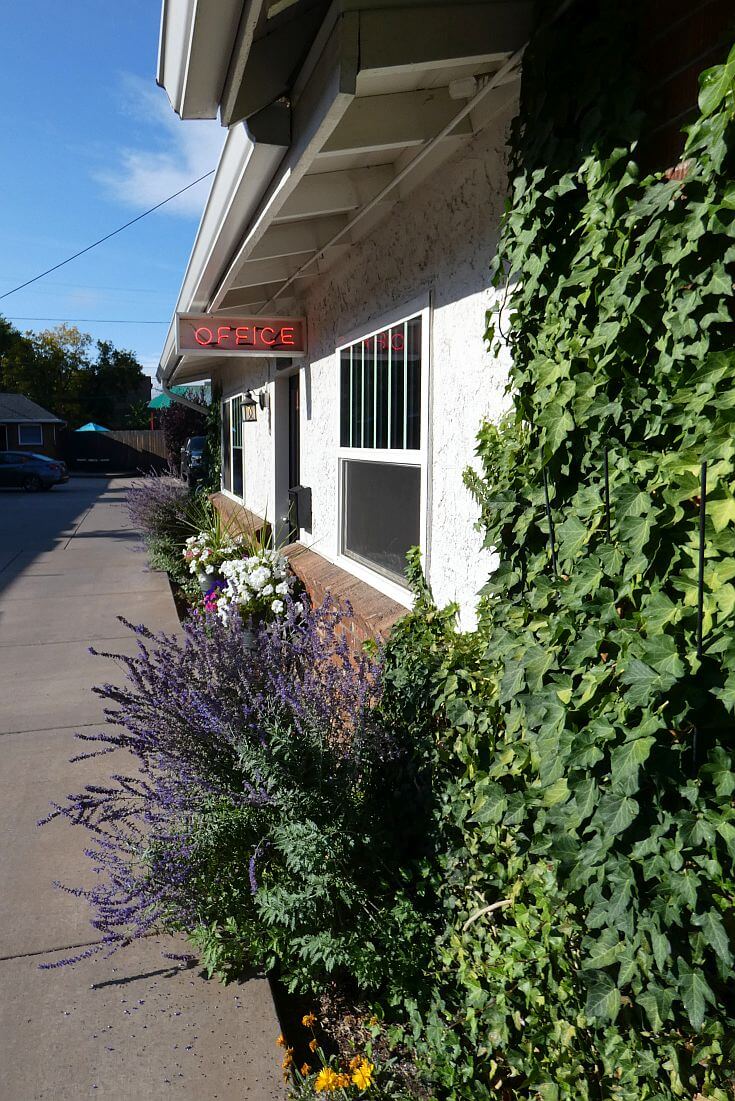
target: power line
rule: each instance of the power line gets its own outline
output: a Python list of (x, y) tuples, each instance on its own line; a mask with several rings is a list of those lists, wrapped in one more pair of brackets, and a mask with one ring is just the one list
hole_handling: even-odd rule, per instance
[(39, 280), (54, 271), (62, 267), (123, 231), (196, 185), (213, 174), (216, 170), (212, 169), (165, 199), (106, 235), (50, 268), (6, 292), (0, 295), (1, 300)]
[(68, 318), (38, 317), (28, 317), (13, 315), (0, 315), (6, 317), (7, 320), (18, 321), (53, 322), (72, 324), (129, 324), (152, 325), (169, 325), (170, 319), (166, 321), (122, 319), (92, 319)]

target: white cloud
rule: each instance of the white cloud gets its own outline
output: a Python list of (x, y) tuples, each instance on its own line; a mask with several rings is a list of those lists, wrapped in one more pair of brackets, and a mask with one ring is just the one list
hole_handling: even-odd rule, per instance
[[(135, 144), (122, 147), (118, 152), (116, 165), (95, 172), (94, 177), (114, 198), (137, 210), (148, 209), (215, 167), (218, 161), (226, 132), (216, 120), (180, 120), (171, 107), (166, 94), (138, 76), (126, 74), (122, 77), (120, 109), (139, 131)], [(163, 211), (191, 218), (201, 215), (211, 182), (211, 176), (165, 206)]]

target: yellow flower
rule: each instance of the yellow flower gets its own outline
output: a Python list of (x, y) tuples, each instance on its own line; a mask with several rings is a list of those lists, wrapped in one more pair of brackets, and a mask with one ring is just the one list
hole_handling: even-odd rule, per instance
[(363, 1061), (363, 1057), (359, 1055), (355, 1055), (351, 1060), (349, 1064), (350, 1069), (354, 1070), (361, 1065)]
[(308, 1076), (311, 1071), (311, 1066), (307, 1063), (303, 1063), (300, 1069), (300, 1071), (303, 1076)]
[(280, 1033), (276, 1041), (277, 1046), (286, 1048), (286, 1042), (284, 1037), (282, 1033)]
[(379, 1026), (379, 1022), (377, 1016), (372, 1016), (368, 1022), (368, 1027), (374, 1028)]
[(311, 1012), (302, 1017), (302, 1025), (305, 1027), (310, 1028), (316, 1023), (317, 1019), (313, 1012)]
[(347, 1088), (350, 1084), (350, 1078), (349, 1074), (345, 1073), (341, 1073), (337, 1075), (336, 1083), (338, 1088)]
[(317, 1040), (316, 1039), (312, 1039), (309, 1043), (308, 1045), (309, 1049), (313, 1052), (315, 1052), (318, 1046)]
[(353, 1070), (352, 1079), (352, 1083), (361, 1090), (367, 1090), (372, 1084), (373, 1079), (374, 1065), (367, 1060), (363, 1058), (359, 1065)]
[(333, 1092), (341, 1087), (341, 1080), (342, 1076), (338, 1074), (329, 1067), (324, 1067), (319, 1073), (314, 1084), (316, 1093), (327, 1092)]
[(282, 1062), (282, 1066), (284, 1070), (289, 1069), (293, 1062), (293, 1048), (287, 1048), (284, 1055)]

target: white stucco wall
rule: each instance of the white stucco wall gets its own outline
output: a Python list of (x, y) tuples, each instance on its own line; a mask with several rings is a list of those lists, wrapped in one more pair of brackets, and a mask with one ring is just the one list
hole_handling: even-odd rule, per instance
[(438, 602), (459, 601), (464, 627), (474, 625), (475, 595), (487, 578), (492, 562), (474, 525), (479, 511), (463, 484), (462, 473), (472, 462), (477, 431), (483, 417), (499, 418), (506, 404), (505, 391), (509, 363), (507, 355), (496, 361), (484, 346), (485, 314), (496, 293), (489, 288), (489, 266), (496, 249), (498, 228), (507, 186), (506, 119), (500, 119), (392, 210), (388, 218), (307, 293), (304, 307), (309, 322), (310, 364), (302, 376), (301, 481), (313, 488), (313, 547), (332, 557), (337, 551), (336, 511), (337, 475), (335, 415), (338, 399), (334, 348), (350, 333), (377, 328), (383, 314), (430, 293), (433, 303), (431, 374), (431, 442), (428, 576)]
[[(244, 457), (244, 505), (254, 513), (273, 521), (273, 453), (270, 411), (257, 408), (257, 422), (243, 424), (242, 434)], [(231, 360), (222, 366), (216, 380), (221, 385), (223, 399), (249, 391), (258, 392), (265, 387), (271, 393), (268, 364), (266, 360), (258, 358), (248, 359), (243, 358)]]
[[(484, 345), (485, 315), (496, 293), (489, 288), (489, 266), (494, 253), (507, 184), (506, 118), (500, 118), (392, 209), (385, 219), (304, 294), (304, 310), (309, 326), (310, 357), (301, 370), (301, 483), (312, 488), (312, 533), (302, 532), (302, 541), (332, 560), (338, 553), (337, 481), (337, 442), (338, 379), (335, 347), (379, 327), (385, 315), (417, 301), (431, 302), (430, 436), (427, 574), (438, 603), (459, 602), (463, 627), (473, 627), (476, 595), (492, 568), (492, 556), (482, 549), (482, 536), (473, 528), (479, 511), (462, 483), (463, 470), (472, 463), (477, 432), (483, 417), (499, 418), (506, 405), (505, 390), (509, 364), (507, 354), (495, 360)], [(274, 418), (259, 411), (257, 423), (243, 426), (246, 466), (245, 504), (256, 513), (274, 518)], [(268, 385), (275, 413), (273, 369), (263, 360), (240, 360), (224, 365), (220, 373), (224, 396)]]

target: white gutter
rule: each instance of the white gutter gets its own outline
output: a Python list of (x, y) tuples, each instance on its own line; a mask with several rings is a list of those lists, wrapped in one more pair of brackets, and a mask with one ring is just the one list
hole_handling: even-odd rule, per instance
[(156, 82), (166, 90), (173, 109), (183, 119), (212, 119), (217, 116), (243, 9), (243, 0), (162, 0)]
[(199, 404), (182, 395), (176, 393), (171, 390), (163, 379), (159, 379), (163, 393), (171, 400), (203, 415), (206, 415), (206, 407)]
[[(204, 312), (223, 267), (229, 260), (231, 241), (241, 237), (254, 214), (262, 193), (274, 175), (285, 154), (285, 147), (253, 143), (245, 123), (234, 125), (228, 132), (184, 275), (176, 306), (176, 312)], [(175, 356), (175, 317), (168, 331), (157, 374), (160, 383), (171, 377), (182, 357)]]

